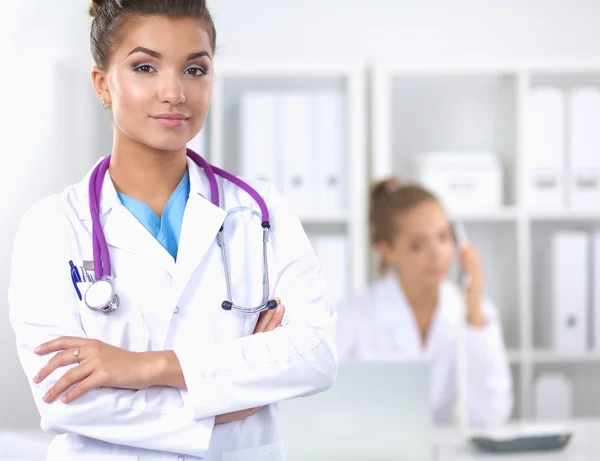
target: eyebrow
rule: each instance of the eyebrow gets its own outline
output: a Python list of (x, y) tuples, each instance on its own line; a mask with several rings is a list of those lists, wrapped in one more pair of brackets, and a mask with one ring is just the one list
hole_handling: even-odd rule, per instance
[[(129, 52), (127, 56), (131, 55), (138, 52), (147, 54), (157, 59), (162, 59), (162, 54), (156, 51), (143, 47), (137, 47)], [(210, 54), (206, 51), (202, 51), (198, 52), (192, 53), (188, 55), (186, 60), (189, 61), (197, 58), (207, 56), (210, 60)]]

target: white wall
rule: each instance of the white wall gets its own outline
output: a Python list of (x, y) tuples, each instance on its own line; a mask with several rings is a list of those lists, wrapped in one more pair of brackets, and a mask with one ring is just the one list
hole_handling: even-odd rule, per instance
[(210, 1), (217, 22), (220, 47), (223, 54), (239, 56), (343, 56), (361, 58), (401, 58), (463, 56), (556, 56), (574, 54), (600, 55), (600, 3), (596, 0), (284, 0), (224, 0)]
[[(589, 55), (600, 57), (600, 2), (596, 0), (412, 0), (209, 0), (216, 21), (220, 54), (229, 57), (356, 57), (356, 72), (362, 72), (364, 61), (375, 58), (407, 59), (447, 57), (553, 57)], [(36, 426), (38, 422), (29, 391), (15, 355), (13, 335), (7, 320), (6, 290), (11, 242), (17, 220), (27, 205), (41, 196), (59, 189), (67, 180), (63, 176), (64, 163), (53, 157), (48, 145), (52, 135), (41, 130), (47, 120), (38, 107), (55, 108), (56, 117), (60, 118), (62, 104), (46, 92), (42, 86), (49, 63), (62, 57), (80, 56), (82, 67), (90, 66), (87, 9), (86, 0), (30, 0), (26, 2), (6, 2), (0, 13), (0, 55), (30, 56), (9, 68), (14, 79), (9, 79), (5, 71), (0, 73), (4, 106), (18, 112), (14, 125), (0, 124), (0, 139), (4, 141), (2, 156), (5, 165), (12, 158), (16, 169), (0, 168), (0, 213), (2, 220), (0, 239), (0, 312), (4, 319), (0, 323), (0, 363), (4, 378), (0, 383), (0, 427)], [(44, 177), (31, 170), (31, 164), (43, 165)], [(40, 262), (39, 272), (43, 272), (43, 261)], [(58, 138), (58, 145), (67, 141)]]
[[(305, 56), (343, 56), (361, 59), (374, 57), (397, 58), (464, 56), (528, 56), (600, 55), (600, 2), (595, 0), (253, 0), (208, 0), (217, 25), (219, 53), (230, 56)], [(26, 2), (6, 2), (0, 17), (2, 28), (0, 39), (9, 34), (12, 39), (9, 49), (51, 49), (54, 55), (88, 55), (88, 35), (87, 0), (30, 0)]]

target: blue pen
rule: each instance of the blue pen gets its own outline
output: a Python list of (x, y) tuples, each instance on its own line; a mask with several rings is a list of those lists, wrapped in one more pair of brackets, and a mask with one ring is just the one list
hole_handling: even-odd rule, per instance
[(70, 260), (69, 263), (71, 268), (71, 272), (72, 274), (75, 278), (77, 282), (82, 282), (82, 280), (78, 270), (74, 264), (72, 260)]
[(79, 300), (82, 300), (82, 296), (80, 291), (77, 285), (78, 282), (81, 282), (81, 278), (77, 269), (72, 261), (69, 261), (70, 267), (70, 271), (72, 282), (78, 296)]

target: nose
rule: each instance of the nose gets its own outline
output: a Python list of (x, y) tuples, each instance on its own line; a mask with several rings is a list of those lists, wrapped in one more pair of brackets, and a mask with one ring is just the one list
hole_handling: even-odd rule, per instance
[(444, 252), (444, 249), (442, 245), (438, 244), (435, 244), (431, 246), (430, 253), (430, 257), (432, 261), (436, 263), (440, 261)]
[(186, 99), (184, 84), (180, 75), (170, 74), (163, 74), (163, 77), (161, 81), (161, 86), (159, 92), (159, 97), (161, 102), (168, 103), (172, 105), (176, 105), (184, 103)]

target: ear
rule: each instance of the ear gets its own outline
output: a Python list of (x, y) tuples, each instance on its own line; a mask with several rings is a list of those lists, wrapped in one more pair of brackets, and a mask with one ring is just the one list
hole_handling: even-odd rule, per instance
[(110, 105), (112, 101), (110, 93), (108, 86), (106, 71), (94, 66), (91, 72), (92, 81), (94, 88), (96, 94), (99, 100), (104, 104)]
[(391, 245), (387, 242), (383, 241), (381, 241), (375, 244), (375, 245), (381, 257), (382, 262), (388, 265), (391, 258), (392, 249)]

